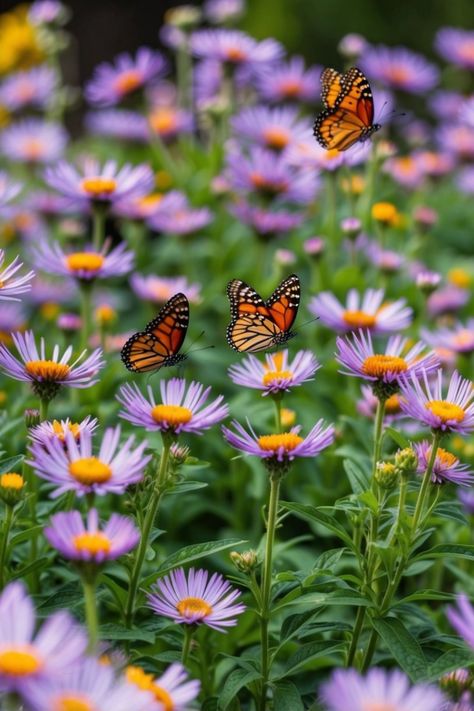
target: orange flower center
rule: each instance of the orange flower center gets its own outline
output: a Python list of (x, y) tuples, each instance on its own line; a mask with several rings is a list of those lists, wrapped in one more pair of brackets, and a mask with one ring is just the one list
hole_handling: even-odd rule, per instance
[[(65, 442), (66, 431), (60, 421), (54, 420), (52, 424), (54, 434), (61, 442)], [(67, 423), (67, 430), (71, 432), (76, 440), (79, 438), (80, 432), (80, 425), (77, 423)]]
[(187, 408), (180, 406), (159, 404), (152, 409), (151, 415), (154, 421), (159, 424), (165, 423), (173, 427), (190, 422), (192, 418), (192, 411)]
[(456, 404), (445, 400), (435, 400), (426, 402), (425, 407), (436, 416), (440, 418), (441, 422), (445, 423), (452, 420), (458, 422), (462, 422), (465, 418), (466, 413), (463, 408)]
[(462, 58), (470, 62), (474, 62), (474, 42), (470, 41), (465, 41), (467, 42), (462, 43), (458, 49), (458, 52)]
[(69, 472), (72, 477), (81, 484), (88, 486), (95, 484), (100, 484), (108, 481), (112, 475), (112, 471), (110, 467), (92, 455), (91, 457), (85, 458), (81, 458), (71, 462), (69, 465)]
[(278, 181), (265, 176), (260, 173), (255, 171), (250, 176), (250, 180), (256, 189), (269, 194), (277, 194), (286, 192), (288, 189), (288, 185), (286, 181), (282, 180)]
[(270, 385), (276, 381), (287, 380), (293, 380), (293, 373), (288, 370), (279, 371), (278, 369), (274, 371), (269, 371), (264, 374), (262, 381), (264, 385)]
[(383, 702), (376, 702), (378, 701), (373, 702), (369, 701), (362, 704), (362, 711), (397, 711), (396, 706), (391, 703)]
[(104, 256), (94, 252), (77, 252), (66, 256), (66, 266), (73, 272), (77, 272), (85, 270), (88, 271), (98, 271), (103, 266), (104, 260)]
[(265, 451), (274, 451), (282, 448), (286, 451), (293, 451), (304, 439), (296, 434), (290, 432), (290, 433), (273, 434), (269, 435), (264, 435), (258, 438), (258, 443), (261, 449)]
[(104, 194), (109, 195), (115, 192), (118, 183), (113, 179), (99, 176), (84, 178), (81, 183), (81, 188), (93, 198)]
[(201, 598), (193, 597), (189, 597), (181, 600), (177, 603), (176, 608), (182, 617), (187, 618), (193, 618), (198, 617), (201, 619), (210, 615), (213, 609), (206, 601)]
[(381, 354), (375, 354), (366, 358), (363, 363), (362, 370), (366, 375), (373, 377), (380, 378), (389, 373), (400, 373), (405, 372), (408, 368), (407, 362), (402, 358), (396, 356)]
[(34, 84), (27, 80), (22, 80), (16, 87), (17, 92), (17, 96), (20, 100), (25, 102), (30, 100), (34, 97), (35, 89)]
[(282, 82), (280, 86), (280, 90), (282, 94), (289, 98), (296, 98), (300, 93), (302, 87), (300, 83), (296, 80), (287, 80)]
[(241, 48), (237, 47), (229, 47), (226, 52), (226, 58), (228, 62), (238, 63), (246, 60), (247, 56), (245, 52)]
[(167, 108), (156, 108), (151, 114), (149, 118), (149, 123), (153, 131), (160, 135), (166, 135), (176, 130), (178, 124), (177, 121), (177, 114), (173, 109)]
[(404, 67), (401, 66), (397, 67), (393, 67), (387, 70), (387, 75), (390, 80), (395, 83), (403, 83), (410, 79), (411, 73)]
[(27, 160), (31, 161), (35, 161), (41, 158), (44, 152), (44, 146), (40, 140), (32, 138), (23, 143), (23, 151), (25, 156)]
[(343, 319), (352, 329), (363, 328), (371, 328), (375, 326), (376, 322), (376, 316), (365, 312), (360, 310), (346, 310), (343, 314)]
[(127, 94), (135, 90), (140, 87), (143, 82), (143, 76), (138, 70), (132, 69), (122, 73), (115, 81), (115, 87), (118, 92), (123, 95)]
[(399, 397), (396, 393), (386, 400), (385, 405), (385, 410), (386, 414), (395, 414), (400, 412), (400, 402)]
[(454, 343), (459, 347), (471, 346), (474, 347), (474, 334), (471, 330), (463, 329), (456, 333), (453, 339)]
[(386, 202), (378, 202), (373, 205), (371, 212), (373, 219), (387, 224), (393, 222), (396, 217), (397, 213), (396, 207), (392, 203)]
[(65, 379), (71, 370), (68, 365), (49, 360), (38, 360), (36, 361), (29, 361), (25, 363), (25, 368), (27, 372), (35, 378), (45, 381), (57, 382)]
[[(436, 457), (442, 465), (447, 466), (445, 467), (450, 467), (454, 465), (458, 462), (458, 458), (453, 454), (443, 448), (439, 447), (437, 451)], [(427, 452), (428, 459), (431, 455), (431, 447)]]
[(0, 476), (0, 487), (6, 489), (21, 490), (25, 483), (23, 478), (20, 474), (11, 472), (7, 472)]
[(41, 669), (42, 661), (33, 647), (26, 645), (19, 645), (0, 651), (0, 673), (13, 676), (26, 676), (33, 675)]
[(92, 555), (96, 555), (100, 553), (109, 553), (111, 549), (111, 541), (103, 532), (98, 531), (96, 532), (86, 532), (76, 535), (73, 540), (73, 543), (77, 551), (82, 552), (87, 552)]
[(62, 695), (55, 699), (52, 711), (96, 711), (96, 707), (85, 697), (82, 696)]
[(263, 131), (263, 137), (268, 147), (278, 150), (284, 149), (288, 144), (290, 140), (289, 132), (284, 129), (279, 127), (270, 127)]
[(152, 674), (149, 674), (139, 667), (132, 666), (128, 666), (126, 670), (126, 677), (127, 681), (135, 685), (142, 690), (151, 692), (157, 701), (161, 703), (163, 707), (163, 711), (173, 711), (175, 708), (175, 704), (171, 696), (167, 690), (155, 683)]
[(164, 196), (160, 193), (153, 193), (137, 199), (137, 205), (145, 212), (152, 212), (158, 205), (161, 201)]
[(325, 150), (322, 156), (324, 162), (330, 163), (332, 161), (340, 156), (340, 152), (336, 149), (328, 149), (330, 150)]

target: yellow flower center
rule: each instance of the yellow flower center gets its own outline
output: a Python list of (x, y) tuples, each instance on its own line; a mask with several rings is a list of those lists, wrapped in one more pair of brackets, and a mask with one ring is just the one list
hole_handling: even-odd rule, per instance
[(265, 451), (274, 451), (282, 448), (286, 451), (293, 451), (304, 439), (296, 434), (290, 432), (290, 433), (273, 434), (269, 435), (264, 435), (258, 438), (258, 443), (261, 449)]
[(168, 300), (172, 296), (170, 288), (168, 285), (158, 283), (154, 283), (151, 287), (151, 291), (155, 300), (159, 302), (164, 302)]
[[(54, 434), (60, 441), (65, 442), (66, 432), (60, 421), (54, 420), (52, 426)], [(67, 423), (67, 430), (71, 432), (76, 440), (79, 438), (80, 432), (80, 425), (77, 423)]]
[(25, 483), (23, 478), (20, 474), (11, 472), (7, 472), (0, 476), (0, 487), (6, 489), (21, 490)]
[(425, 407), (436, 416), (440, 418), (441, 422), (445, 423), (452, 420), (458, 422), (462, 422), (464, 419), (466, 414), (463, 408), (456, 404), (443, 400), (435, 400), (426, 402)]
[(471, 281), (471, 276), (465, 269), (461, 268), (454, 268), (449, 270), (447, 276), (447, 280), (452, 284), (461, 288), (469, 288)]
[(405, 372), (408, 368), (408, 364), (403, 358), (396, 356), (381, 354), (375, 354), (366, 358), (363, 363), (362, 370), (366, 375), (373, 377), (380, 378), (389, 373), (400, 373)]
[(15, 676), (24, 676), (33, 675), (41, 669), (42, 662), (34, 648), (27, 645), (19, 646), (21, 645), (0, 651), (0, 673)]
[(282, 94), (289, 98), (295, 98), (299, 95), (302, 88), (301, 83), (296, 80), (287, 80), (282, 82), (280, 86), (280, 90)]
[(85, 697), (66, 695), (62, 695), (56, 699), (55, 699), (52, 711), (96, 711), (96, 707)]
[(60, 309), (59, 305), (55, 302), (46, 302), (41, 305), (40, 309), (40, 313), (42, 317), (46, 320), (50, 321), (54, 319), (58, 316)]
[(464, 41), (458, 48), (458, 52), (461, 57), (465, 60), (472, 62), (474, 61), (474, 42), (470, 41)]
[(295, 424), (296, 418), (296, 414), (293, 410), (286, 408), (282, 408), (281, 413), (281, 423), (283, 427), (290, 427)]
[(396, 207), (392, 203), (384, 202), (378, 202), (373, 205), (371, 212), (373, 219), (385, 223), (389, 224), (395, 220), (397, 215), (397, 211)]
[(143, 78), (141, 73), (135, 69), (131, 69), (122, 73), (115, 81), (115, 87), (118, 92), (123, 95), (127, 94), (137, 89), (143, 82)]
[(346, 310), (343, 314), (343, 319), (352, 329), (363, 328), (371, 328), (375, 326), (376, 322), (376, 316), (365, 312), (360, 310)]
[(128, 666), (126, 670), (126, 678), (128, 682), (135, 685), (142, 690), (151, 692), (157, 701), (161, 703), (163, 707), (163, 711), (173, 711), (175, 707), (174, 701), (168, 691), (154, 682), (154, 678), (152, 674), (149, 674), (139, 667), (133, 666)]
[(100, 553), (109, 553), (111, 549), (111, 541), (103, 532), (98, 531), (96, 532), (86, 532), (76, 535), (73, 540), (74, 545), (77, 551), (82, 552), (87, 552), (93, 555), (96, 555)]
[(180, 406), (159, 404), (152, 409), (151, 415), (154, 421), (159, 424), (165, 423), (173, 427), (191, 422), (192, 416), (192, 411), (187, 408)]
[(328, 149), (330, 150), (325, 150), (322, 157), (323, 158), (323, 162), (329, 163), (331, 162), (340, 156), (340, 152), (336, 149)]
[(66, 266), (73, 272), (77, 272), (85, 270), (88, 271), (98, 271), (103, 266), (104, 260), (104, 256), (100, 254), (92, 252), (77, 252), (66, 256)]
[(96, 308), (95, 313), (95, 317), (97, 321), (101, 324), (107, 324), (112, 323), (115, 319), (117, 315), (115, 310), (111, 306), (107, 304), (102, 304)]
[(109, 195), (115, 192), (117, 185), (116, 181), (114, 179), (97, 176), (95, 177), (84, 178), (81, 183), (81, 188), (93, 198), (104, 194)]
[(288, 370), (280, 371), (276, 370), (274, 371), (269, 371), (264, 374), (262, 381), (264, 385), (270, 385), (276, 381), (287, 380), (293, 380), (293, 373)]
[(376, 702), (378, 701), (373, 702), (369, 701), (364, 703), (363, 702), (362, 711), (397, 711), (396, 706), (391, 703), (383, 702)]
[(29, 80), (23, 79), (18, 83), (16, 88), (17, 96), (21, 101), (30, 101), (34, 96), (35, 91), (35, 87), (33, 83)]
[[(458, 458), (453, 454), (445, 449), (440, 447), (437, 451), (436, 457), (442, 465), (447, 466), (445, 467), (450, 467), (454, 465), (458, 462)], [(431, 455), (431, 447), (427, 452), (428, 459)]]
[(247, 57), (246, 53), (242, 49), (238, 47), (229, 47), (226, 52), (226, 57), (227, 61), (238, 63), (244, 61)]
[(386, 400), (385, 405), (385, 414), (397, 414), (400, 410), (400, 400), (398, 395), (394, 394)]
[(453, 340), (456, 345), (460, 347), (470, 346), (474, 346), (474, 332), (468, 329), (462, 329), (455, 334)]
[(69, 472), (72, 477), (81, 484), (88, 486), (95, 484), (100, 484), (108, 481), (112, 475), (112, 471), (110, 467), (92, 455), (91, 457), (85, 458), (81, 458), (71, 462), (69, 465)]
[(163, 707), (163, 711), (173, 711), (175, 707), (174, 701), (168, 691), (162, 687), (154, 683), (150, 686), (150, 690), (153, 694), (156, 700), (156, 701), (160, 702)]
[(169, 108), (163, 107), (154, 110), (149, 117), (149, 124), (154, 132), (160, 135), (166, 135), (176, 130), (178, 124), (177, 121), (177, 115), (175, 111)]
[(288, 144), (290, 140), (290, 136), (286, 130), (279, 127), (270, 127), (263, 132), (263, 137), (265, 142), (268, 147), (278, 150), (284, 149)]
[(410, 156), (406, 156), (398, 159), (396, 163), (402, 173), (409, 175), (415, 170), (417, 165), (414, 159)]
[(23, 143), (23, 151), (25, 156), (27, 160), (31, 161), (35, 161), (41, 158), (44, 152), (44, 146), (40, 140), (34, 138), (30, 138)]
[(209, 616), (212, 612), (212, 607), (203, 599), (195, 597), (190, 597), (180, 600), (175, 607), (183, 618), (197, 617), (202, 618)]
[(35, 378), (45, 381), (57, 382), (65, 379), (70, 371), (69, 365), (50, 360), (38, 360), (36, 361), (29, 361), (25, 363), (25, 368), (27, 372)]
[(397, 67), (392, 67), (386, 72), (388, 77), (392, 82), (397, 83), (403, 83), (411, 78), (410, 72), (404, 67), (401, 66)]
[(160, 193), (151, 193), (151, 194), (138, 198), (136, 203), (143, 211), (148, 212), (152, 212), (156, 208), (163, 198), (163, 195)]
[(278, 181), (265, 176), (256, 171), (250, 175), (250, 179), (255, 188), (261, 191), (272, 195), (286, 192), (288, 188), (287, 182), (283, 180)]

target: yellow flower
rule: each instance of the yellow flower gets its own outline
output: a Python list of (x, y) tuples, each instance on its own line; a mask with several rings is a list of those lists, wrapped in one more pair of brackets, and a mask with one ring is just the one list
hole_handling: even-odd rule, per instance
[(460, 268), (453, 268), (448, 271), (447, 278), (448, 282), (458, 287), (463, 288), (469, 288), (471, 284), (472, 279), (470, 274), (464, 269), (459, 267)]
[(385, 225), (396, 225), (399, 218), (398, 212), (396, 207), (392, 203), (386, 202), (378, 202), (373, 204), (371, 212), (372, 218), (377, 221)]
[(341, 182), (341, 187), (343, 191), (347, 194), (358, 195), (362, 194), (365, 187), (365, 182), (362, 176), (357, 174), (353, 174), (350, 178), (344, 178)]
[(105, 326), (114, 322), (117, 318), (117, 314), (115, 310), (110, 305), (106, 304), (102, 304), (97, 307), (94, 314), (96, 322), (100, 325)]
[(281, 423), (283, 428), (288, 428), (294, 425), (296, 420), (296, 414), (293, 410), (286, 408), (282, 408), (281, 413)]
[(0, 75), (19, 69), (24, 69), (41, 63), (45, 58), (38, 39), (35, 28), (28, 22), (28, 6), (20, 5), (13, 11), (0, 15)]

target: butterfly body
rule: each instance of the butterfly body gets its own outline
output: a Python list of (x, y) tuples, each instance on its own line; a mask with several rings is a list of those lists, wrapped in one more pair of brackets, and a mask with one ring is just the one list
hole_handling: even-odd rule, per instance
[(320, 145), (327, 150), (345, 151), (357, 142), (365, 142), (377, 131), (381, 128), (380, 124), (373, 123), (374, 111), (372, 92), (368, 81), (363, 73), (358, 69), (354, 67), (342, 74), (331, 68), (325, 69), (321, 76), (322, 90), (322, 100), (325, 108), (319, 115), (314, 123), (313, 132)]
[(300, 298), (300, 283), (297, 275), (291, 275), (280, 284), (266, 302), (250, 285), (238, 279), (231, 280), (227, 287), (227, 292), (231, 305), (231, 322), (227, 329), (227, 341), (231, 348), (239, 352), (257, 352), (267, 350), (281, 345), (294, 337), (295, 333), (291, 331), (298, 309)]
[(172, 366), (186, 359), (186, 355), (178, 353), (185, 339), (189, 320), (189, 303), (187, 298), (183, 293), (178, 293), (171, 298), (160, 311), (157, 317), (150, 322), (144, 330), (133, 335), (124, 345), (121, 352), (122, 361), (130, 372), (140, 373), (156, 371), (162, 367)]

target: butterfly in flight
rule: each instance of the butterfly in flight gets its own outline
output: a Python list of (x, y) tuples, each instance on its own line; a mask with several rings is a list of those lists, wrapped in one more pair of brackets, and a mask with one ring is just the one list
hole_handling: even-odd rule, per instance
[(227, 340), (230, 347), (239, 352), (257, 352), (267, 350), (284, 343), (295, 335), (291, 330), (297, 314), (300, 300), (300, 282), (298, 276), (293, 274), (283, 280), (266, 302), (250, 285), (238, 279), (231, 280), (227, 287), (227, 293), (231, 306), (231, 322), (227, 329)]
[(369, 139), (372, 134), (380, 129), (381, 125), (373, 122), (374, 114), (373, 98), (369, 82), (363, 73), (354, 67), (342, 74), (331, 68), (326, 68), (321, 75), (322, 91), (322, 100), (325, 108), (316, 119), (313, 128), (314, 135), (321, 146), (328, 150), (345, 151), (357, 142), (364, 142)]
[(134, 334), (124, 345), (121, 352), (121, 357), (127, 369), (133, 372), (140, 373), (155, 371), (164, 366), (172, 366), (184, 360), (186, 356), (178, 353), (185, 338), (189, 321), (189, 303), (187, 297), (182, 293), (177, 293), (163, 307), (156, 318), (147, 325), (144, 331)]

